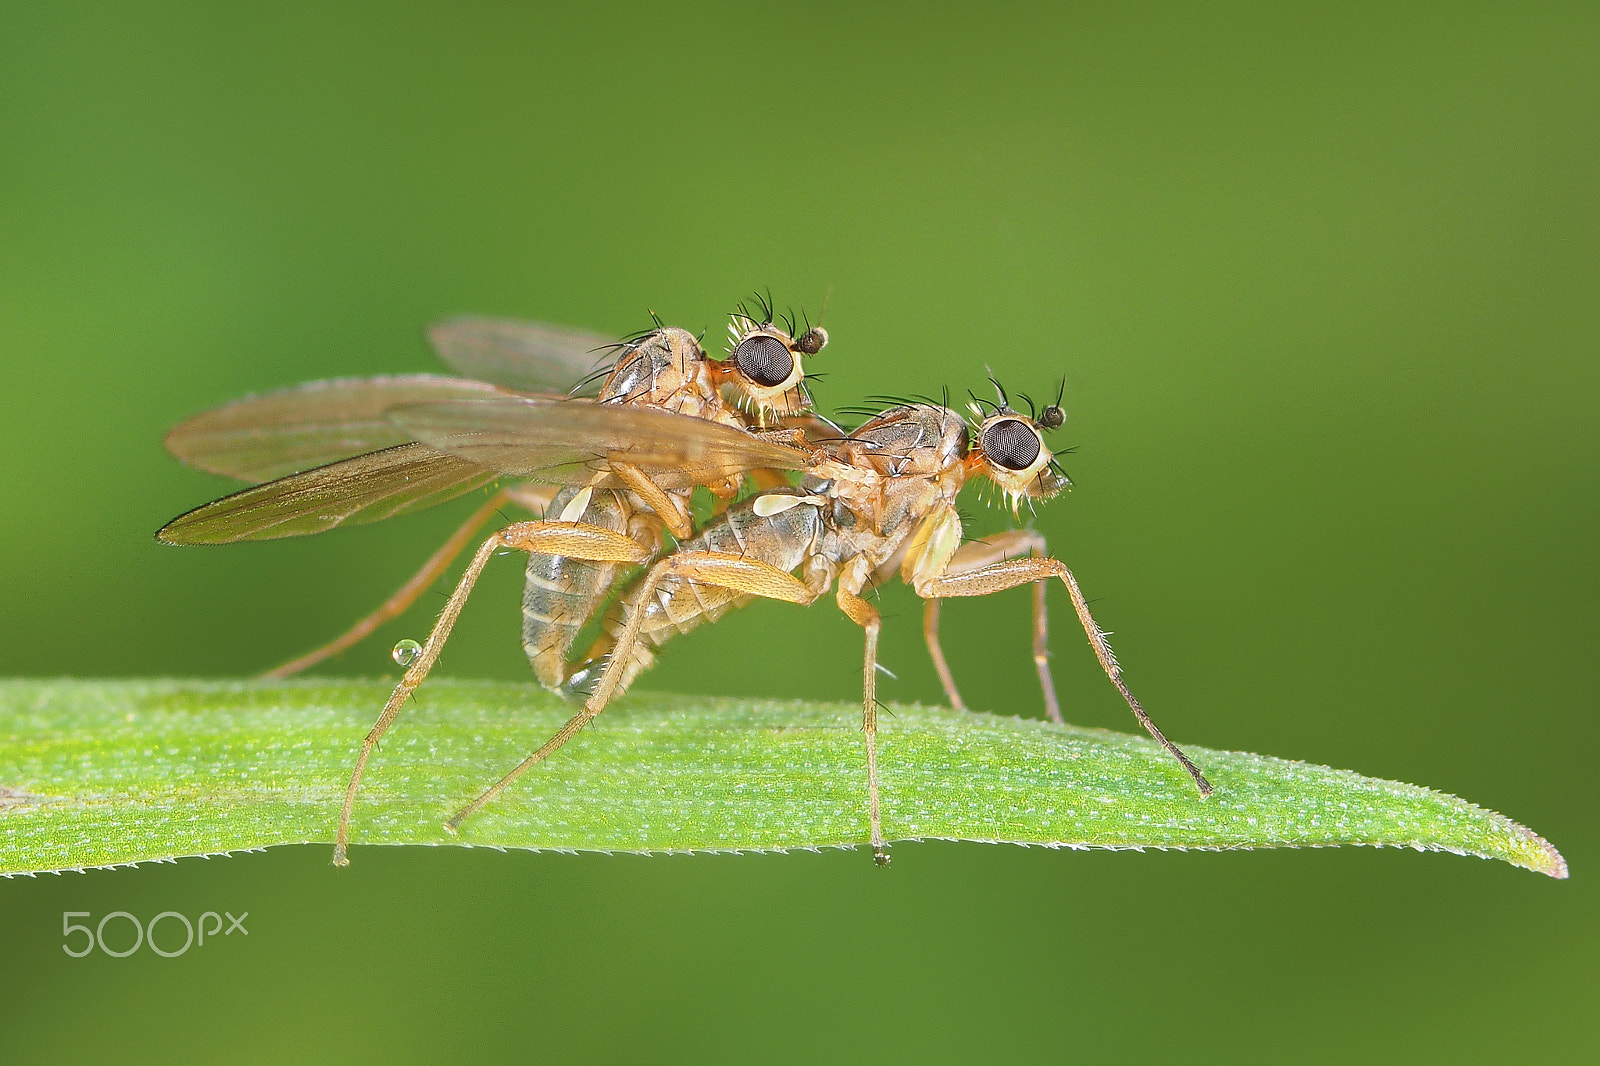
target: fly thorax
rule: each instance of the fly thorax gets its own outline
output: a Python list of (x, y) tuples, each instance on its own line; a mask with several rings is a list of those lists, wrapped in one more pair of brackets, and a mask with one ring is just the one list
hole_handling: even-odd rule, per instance
[(909, 534), (912, 528), (946, 499), (943, 479), (903, 477), (885, 480), (884, 497), (878, 529), (885, 537), (902, 537)]
[(611, 372), (597, 397), (600, 402), (632, 402), (649, 396), (653, 390), (655, 375), (647, 358), (639, 353), (631, 350), (626, 352)]
[(684, 367), (674, 365), (659, 372), (650, 396), (652, 406), (683, 415), (741, 426), (739, 420), (729, 411), (720, 394), (713, 384), (703, 361)]
[[(679, 328), (665, 327), (644, 336), (627, 346), (602, 388), (599, 397), (602, 402), (644, 403), (673, 409), (679, 397), (705, 397), (713, 392), (706, 371), (704, 354), (693, 334)], [(700, 411), (689, 410), (682, 413), (700, 416)]]
[(854, 431), (838, 450), (843, 461), (892, 477), (925, 477), (939, 474), (965, 456), (968, 444), (968, 428), (959, 415), (942, 407), (918, 403), (887, 409)]

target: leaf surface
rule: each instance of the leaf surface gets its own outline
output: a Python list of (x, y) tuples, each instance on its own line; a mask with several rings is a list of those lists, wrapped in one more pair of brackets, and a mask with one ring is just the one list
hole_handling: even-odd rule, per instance
[[(360, 862), (360, 844), (471, 844), (510, 848), (659, 852), (761, 850), (861, 845), (866, 841), (865, 772), (858, 706), (632, 694), (450, 837), (441, 823), (560, 726), (574, 708), (533, 686), (430, 679), (373, 759), (355, 810), (352, 859)], [(389, 682), (316, 679), (284, 682), (0, 680), (0, 875), (76, 869), (330, 840), (355, 749), (389, 693)], [(1506, 817), (1432, 790), (1304, 763), (1188, 746), (1218, 791), (1201, 801), (1183, 770), (1144, 737), (922, 706), (893, 706), (879, 718), (885, 830), (890, 839), (943, 838), (1066, 847), (1227, 849), (1358, 844), (1400, 846), (1494, 858), (1563, 878), (1566, 864), (1551, 844)]]

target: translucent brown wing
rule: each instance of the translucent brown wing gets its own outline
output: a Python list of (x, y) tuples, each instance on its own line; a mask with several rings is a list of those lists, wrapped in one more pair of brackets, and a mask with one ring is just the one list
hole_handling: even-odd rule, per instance
[(756, 468), (803, 469), (809, 459), (806, 453), (719, 423), (658, 410), (582, 400), (509, 396), (407, 405), (390, 410), (388, 418), (415, 439), (487, 469), (553, 484), (586, 484), (606, 470), (609, 459), (637, 464), (662, 488), (684, 488), (734, 477)]
[(459, 316), (433, 325), (428, 331), (428, 339), (447, 366), (468, 377), (491, 382), (519, 391), (568, 393), (611, 361), (615, 341), (592, 332), (545, 323), (476, 316)]
[(165, 436), (166, 447), (179, 459), (201, 469), (251, 482), (267, 481), (350, 457), (410, 442), (411, 438), (382, 416), (388, 408), (401, 404), (502, 394), (502, 390), (488, 383), (438, 375), (419, 374), (316, 381), (237, 400), (184, 420)]
[(171, 544), (195, 544), (274, 539), (320, 532), (345, 524), (367, 524), (441, 503), (494, 481), (499, 475), (458, 457), (412, 442), (318, 467), (248, 488), (205, 505), (174, 519), (157, 533), (157, 539)]

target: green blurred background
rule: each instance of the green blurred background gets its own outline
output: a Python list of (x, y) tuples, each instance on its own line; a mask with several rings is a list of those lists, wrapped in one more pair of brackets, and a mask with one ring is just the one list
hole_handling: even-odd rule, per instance
[[(399, 1062), (456, 1056), (708, 1061), (1067, 1059), (1090, 1061), (1591, 1061), (1597, 1051), (1596, 664), (1600, 20), (1594, 6), (1082, 7), (658, 6), (0, 4), (0, 297), (3, 675), (240, 676), (325, 640), (396, 587), (463, 514), (462, 506), (307, 540), (203, 550), (157, 547), (156, 527), (230, 487), (169, 460), (159, 437), (178, 418), (237, 395), (318, 377), (435, 369), (420, 328), (466, 310), (560, 321), (621, 335), (662, 318), (720, 336), (724, 312), (756, 286), (826, 319), (834, 342), (814, 363), (826, 409), (875, 393), (978, 389), (986, 362), (1013, 388), (1045, 394), (1064, 373), (1074, 493), (1041, 510), (1037, 523), (1082, 580), (1147, 706), (1179, 741), (1313, 760), (1453, 791), (1526, 822), (1565, 850), (1574, 874), (1566, 884), (1472, 859), (1372, 850), (1230, 854), (1073, 853), (949, 844), (902, 845), (885, 873), (860, 853), (652, 858), (375, 849), (336, 875), (324, 847), (0, 883), (0, 1053), (172, 1060)], [(860, 633), (833, 610), (765, 604), (678, 642), (646, 685), (670, 691), (852, 699)], [(1026, 592), (947, 609), (953, 665), (971, 703), (1008, 713), (1042, 713), (1027, 655)], [(63, 956), (61, 912), (249, 910), (248, 935), (178, 959)], [(515, 625), (519, 566), (491, 572), (441, 667), (458, 676), (527, 677)], [(1056, 599), (1056, 675), (1072, 720), (1134, 727)], [(913, 597), (885, 590), (887, 699), (936, 700)], [(427, 627), (444, 589), (327, 672), (390, 675), (389, 646)]]

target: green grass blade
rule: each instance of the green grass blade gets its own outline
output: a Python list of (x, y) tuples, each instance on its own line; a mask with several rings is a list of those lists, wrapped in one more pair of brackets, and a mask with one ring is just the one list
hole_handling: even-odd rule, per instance
[[(467, 843), (499, 847), (639, 851), (787, 849), (862, 844), (867, 834), (858, 706), (633, 694), (451, 837), (440, 824), (564, 721), (573, 708), (530, 686), (437, 680), (428, 682), (371, 762), (352, 826), (354, 843), (417, 844)], [(289, 683), (149, 681), (0, 681), (0, 874), (16, 874), (110, 865), (331, 839), (353, 752), (389, 693), (389, 683), (316, 680)], [(1559, 852), (1524, 826), (1449, 795), (1327, 768), (1248, 754), (1188, 748), (1218, 790), (1200, 801), (1185, 773), (1146, 738), (924, 707), (894, 707), (880, 719), (885, 831), (891, 839), (946, 838), (1075, 847), (1220, 849), (1358, 844), (1402, 846), (1495, 858), (1560, 878), (1568, 873)]]

